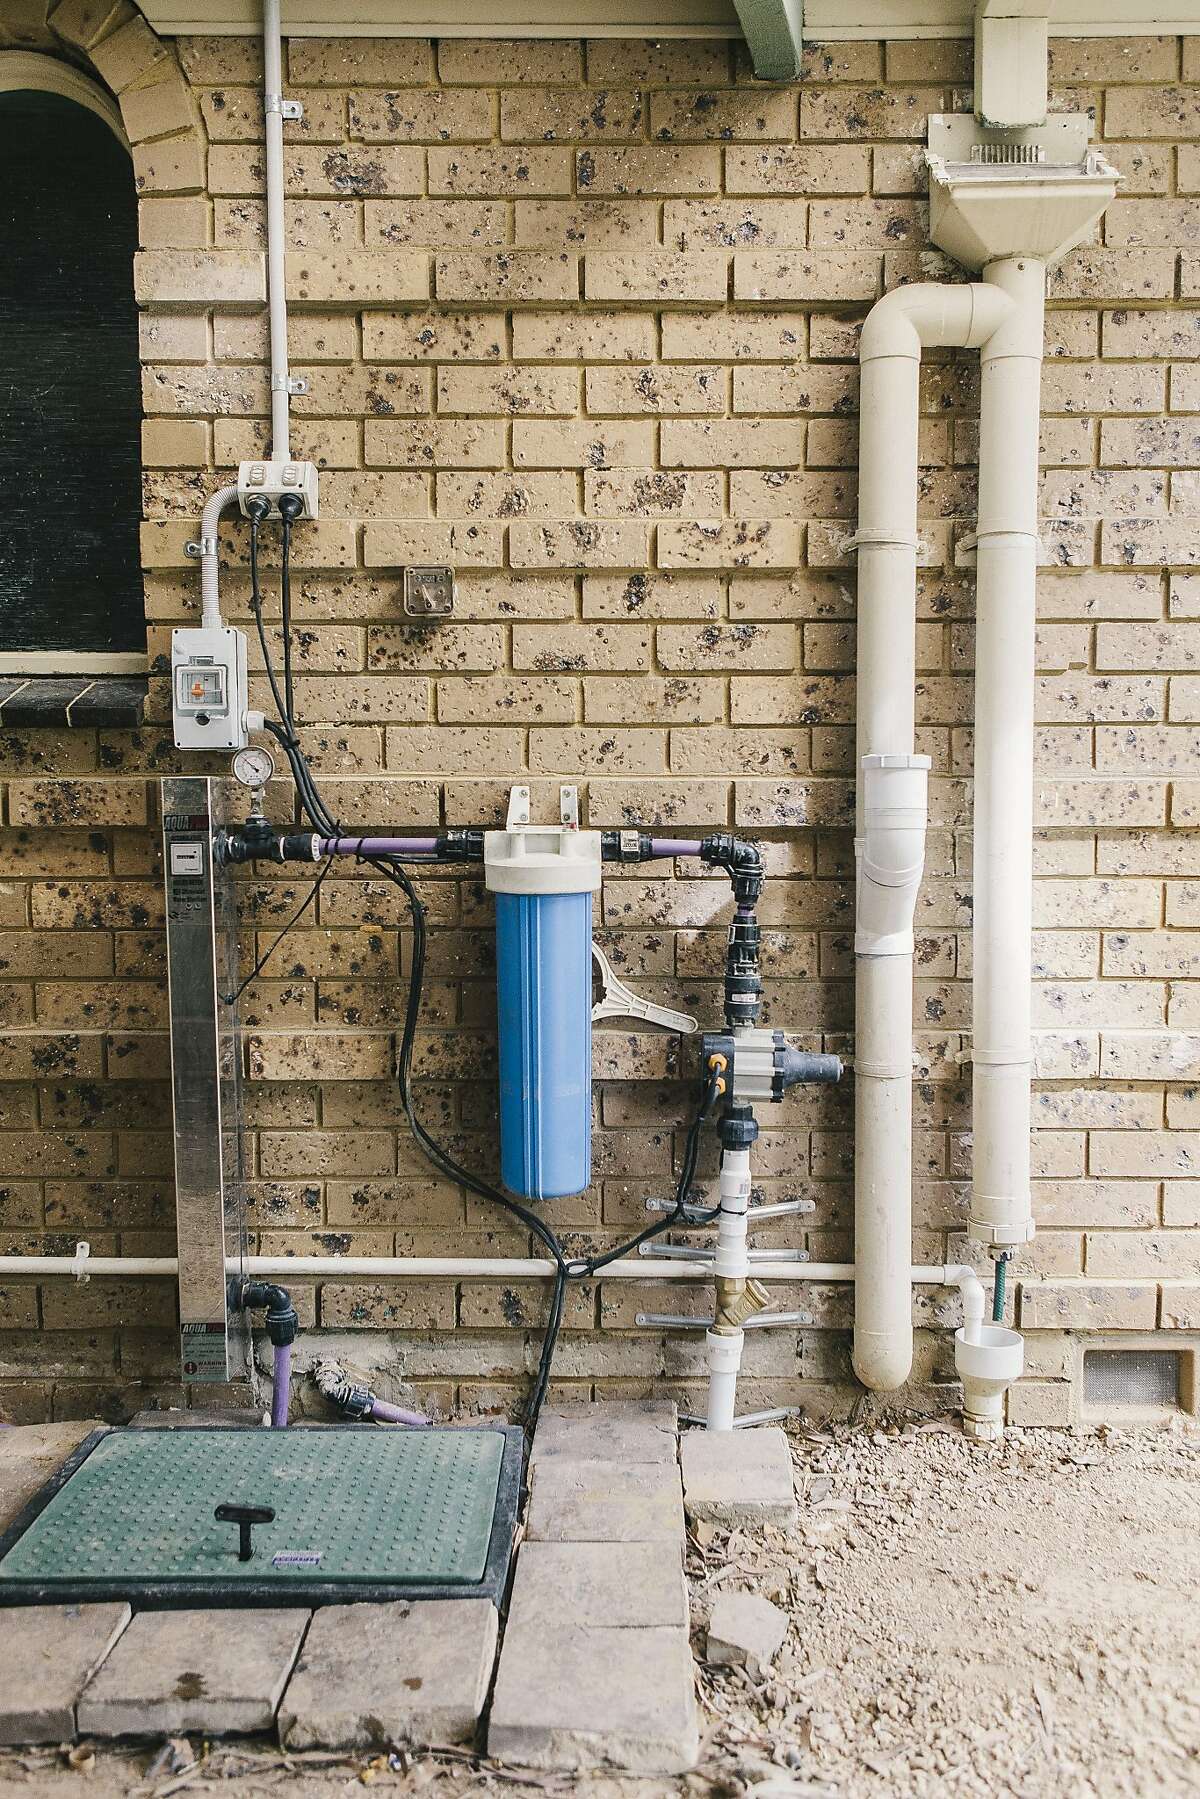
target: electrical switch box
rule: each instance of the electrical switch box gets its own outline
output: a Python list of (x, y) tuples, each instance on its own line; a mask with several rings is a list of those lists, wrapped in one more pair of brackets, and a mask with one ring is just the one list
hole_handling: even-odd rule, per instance
[(301, 499), (303, 509), (299, 517), (314, 520), (318, 517), (318, 472), (315, 463), (299, 461), (274, 461), (263, 459), (243, 461), (239, 464), (238, 481), (239, 500), (242, 512), (246, 514), (247, 500), (256, 495), (264, 497), (271, 503), (272, 510), (268, 517), (279, 518), (278, 501), (283, 494), (293, 493)]
[(175, 746), (184, 749), (223, 751), (241, 749), (247, 742), (248, 673), (245, 634), (231, 627), (179, 628), (172, 632), (172, 703)]

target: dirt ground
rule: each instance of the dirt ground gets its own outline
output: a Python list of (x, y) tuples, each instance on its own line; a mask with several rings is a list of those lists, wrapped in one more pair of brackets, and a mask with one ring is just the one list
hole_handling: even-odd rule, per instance
[[(950, 1419), (918, 1424), (794, 1431), (801, 1520), (792, 1531), (700, 1533), (689, 1547), (704, 1745), (700, 1770), (683, 1780), (643, 1781), (539, 1775), (477, 1762), (456, 1752), (350, 1758), (286, 1757), (266, 1743), (225, 1747), (195, 1741), (135, 1752), (95, 1748), (0, 1753), (0, 1791), (27, 1794), (245, 1799), (267, 1791), (311, 1799), (363, 1789), (455, 1799), (468, 1793), (578, 1795), (580, 1799), (877, 1799), (993, 1799), (1153, 1799), (1200, 1792), (1200, 1431), (1184, 1424), (1141, 1432), (1012, 1431), (1001, 1448), (970, 1446)], [(739, 1587), (765, 1594), (790, 1614), (789, 1636), (766, 1680), (704, 1665), (705, 1623), (715, 1593)]]

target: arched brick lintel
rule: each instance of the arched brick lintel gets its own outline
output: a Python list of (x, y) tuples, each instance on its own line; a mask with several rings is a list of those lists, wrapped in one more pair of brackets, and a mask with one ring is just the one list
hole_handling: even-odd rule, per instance
[(75, 57), (82, 55), (116, 100), (132, 151), (138, 195), (174, 196), (203, 195), (206, 183), (207, 138), (197, 105), (172, 45), (159, 38), (130, 0), (50, 0), (46, 23), (58, 42)]

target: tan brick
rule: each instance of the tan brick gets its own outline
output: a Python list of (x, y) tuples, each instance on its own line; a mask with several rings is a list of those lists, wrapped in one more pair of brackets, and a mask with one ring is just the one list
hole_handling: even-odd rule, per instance
[(130, 10), (126, 0), (57, 0), (56, 4), (52, 2), (48, 9), (47, 25), (64, 42), (86, 51), (117, 28), (129, 18)]
[(530, 768), (537, 773), (570, 773), (586, 768), (590, 774), (646, 776), (663, 773), (666, 765), (666, 733), (653, 730), (617, 730), (601, 727), (559, 729), (536, 729), (531, 731), (529, 748)]
[(547, 200), (518, 200), (514, 214), (514, 242), (517, 246), (553, 249), (565, 243), (593, 249), (609, 249), (632, 246), (653, 247), (657, 245), (657, 210), (653, 203), (612, 200)]
[(188, 87), (175, 63), (164, 58), (156, 68), (153, 83), (132, 88), (123, 95), (121, 103), (122, 121), (132, 144), (176, 132), (193, 130), (197, 123), (195, 105)]
[(584, 715), (589, 723), (642, 724), (661, 721), (670, 723), (707, 724), (721, 720), (724, 712), (724, 694), (721, 679), (714, 677), (677, 677), (644, 676), (615, 679), (603, 678), (589, 679), (584, 684)]
[(439, 724), (517, 721), (530, 724), (574, 722), (576, 714), (576, 682), (558, 677), (495, 676), (484, 679), (442, 680), (438, 683), (437, 712)]
[(726, 261), (710, 252), (686, 254), (670, 251), (653, 251), (632, 255), (604, 252), (589, 252), (584, 259), (584, 291), (588, 300), (724, 301), (727, 291)]
[(646, 628), (635, 625), (578, 624), (557, 626), (551, 642), (547, 642), (544, 633), (537, 626), (517, 625), (513, 627), (513, 666), (517, 669), (534, 669), (544, 672), (571, 671), (648, 670), (650, 663), (650, 633)]
[(169, 250), (140, 251), (135, 257), (135, 291), (139, 304), (180, 305), (201, 310), (208, 306), (237, 304), (258, 305), (265, 303), (265, 265), (261, 255), (212, 250), (188, 252)]
[(737, 419), (717, 422), (671, 421), (662, 425), (660, 455), (664, 467), (762, 467), (789, 468), (804, 459), (805, 424), (795, 419), (777, 423), (771, 420)]
[(140, 16), (135, 16), (110, 35), (91, 45), (89, 51), (91, 63), (100, 77), (113, 92), (120, 94), (134, 82), (144, 77), (166, 54), (165, 45), (154, 34)]
[(632, 522), (609, 522), (574, 520), (543, 522), (517, 520), (510, 528), (509, 545), (511, 566), (518, 568), (565, 568), (644, 567), (647, 559), (647, 532), (645, 526)]
[(370, 250), (356, 252), (311, 250), (289, 253), (286, 260), (286, 284), (289, 299), (299, 303), (330, 305), (389, 305), (399, 302), (427, 299), (429, 292), (429, 273), (426, 257), (390, 251)]
[(207, 459), (207, 427), (202, 420), (146, 419), (142, 425), (142, 456), (147, 467), (184, 468), (203, 466)]
[(472, 39), (446, 38), (437, 45), (438, 75), (443, 82), (523, 85), (544, 82), (576, 82), (582, 78), (582, 46), (578, 42), (546, 40), (508, 42), (489, 38)]
[(567, 195), (572, 189), (572, 153), (567, 149), (553, 147), (488, 149), (435, 149), (428, 152), (429, 190), (432, 195), (489, 196)]
[(8, 816), (10, 824), (38, 826), (143, 825), (147, 822), (146, 784), (138, 781), (56, 779), (15, 781), (9, 783)]
[(187, 133), (136, 144), (133, 149), (135, 186), (139, 195), (195, 194), (203, 188), (205, 177), (204, 147), (198, 133)]
[(716, 473), (696, 474), (674, 473), (646, 468), (608, 471), (586, 470), (584, 475), (585, 513), (597, 517), (666, 517), (686, 515), (710, 516), (721, 509), (723, 494), (721, 478)]
[(575, 505), (576, 479), (567, 473), (548, 472), (543, 474), (475, 474), (455, 473), (439, 474), (436, 479), (436, 507), (439, 517), (505, 518), (522, 517), (560, 517)]
[(172, 198), (161, 197), (144, 199), (139, 202), (139, 239), (141, 248), (151, 250), (204, 248), (209, 242), (209, 210), (205, 199), (197, 197)]
[(650, 423), (619, 421), (585, 420), (557, 423), (516, 419), (513, 424), (512, 459), (517, 467), (558, 469), (564, 466), (591, 468), (643, 467), (653, 459), (653, 427)]
[(650, 135), (660, 141), (745, 141), (760, 142), (769, 139), (792, 140), (796, 131), (796, 90), (786, 86), (773, 89), (765, 83), (751, 90), (735, 89), (722, 93), (707, 89), (699, 92), (673, 91), (654, 93), (650, 105)]
[(336, 37), (328, 39), (299, 37), (290, 41), (288, 47), (288, 69), (293, 82), (338, 86), (349, 84), (374, 85), (387, 87), (422, 84), (433, 78), (432, 44), (427, 41), (387, 38)]
[(363, 560), (368, 568), (400, 566), (429, 563), (461, 563), (483, 568), (501, 567), (503, 559), (503, 528), (497, 524), (468, 521), (420, 521), (368, 522), (364, 535)]
[(1016, 1427), (1066, 1427), (1073, 1421), (1072, 1389), (1068, 1381), (1045, 1381), (1023, 1378), (1010, 1389), (1007, 1398), (1007, 1420)]
[(506, 251), (493, 253), (441, 254), (435, 258), (435, 290), (439, 300), (504, 301), (511, 303), (533, 303), (578, 298), (577, 257), (564, 252), (558, 254), (523, 251)]
[(590, 148), (576, 153), (576, 179), (579, 192), (590, 195), (698, 195), (718, 193), (721, 181), (721, 153), (717, 148), (679, 147), (663, 144), (637, 148)]
[(349, 131), (352, 138), (390, 143), (428, 142), (436, 145), (454, 141), (489, 140), (493, 134), (492, 103), (489, 95), (479, 90), (456, 92), (434, 89), (378, 92), (357, 89), (349, 94)]
[(790, 144), (760, 148), (731, 144), (725, 153), (725, 187), (730, 194), (787, 194), (804, 198), (822, 194), (863, 193), (869, 182), (868, 150), (855, 146), (841, 145), (837, 149), (805, 144)]
[(648, 116), (645, 98), (640, 90), (619, 88), (592, 90), (550, 89), (532, 86), (501, 95), (500, 138), (520, 142), (549, 142), (642, 140)]
[(482, 247), (503, 245), (507, 240), (507, 210), (503, 201), (459, 199), (452, 200), (414, 199), (409, 201), (389, 200), (368, 200), (364, 207), (364, 232), (368, 247), (382, 243), (454, 250), (466, 242)]
[(734, 292), (736, 299), (796, 302), (811, 300), (861, 301), (874, 299), (879, 290), (880, 268), (878, 256), (829, 251), (809, 255), (738, 251), (734, 258)]
[(1082, 1284), (1046, 1282), (1035, 1283), (1025, 1279), (1021, 1285), (1021, 1326), (1030, 1330), (1077, 1329), (1088, 1330), (1152, 1330), (1157, 1320), (1157, 1288), (1152, 1284), (1127, 1284), (1117, 1281)]
[[(225, 85), (214, 89), (201, 89), (199, 95), (200, 108), (210, 142), (233, 141), (261, 142), (263, 134), (262, 87)], [(299, 101), (304, 110), (302, 120), (284, 122), (285, 144), (293, 141), (342, 143), (346, 135), (346, 100), (345, 93), (290, 87), (288, 97)]]
[(690, 523), (664, 522), (658, 529), (658, 564), (662, 568), (693, 567), (768, 568), (797, 563), (800, 554), (799, 531), (795, 525), (768, 520), (715, 520)]
[(588, 410), (593, 414), (614, 413), (652, 413), (656, 414), (723, 413), (726, 406), (727, 383), (725, 369), (715, 366), (682, 366), (659, 365), (643, 367), (614, 366), (588, 369), (585, 375), (585, 393)]
[(508, 366), (500, 370), (451, 367), (439, 368), (437, 375), (437, 399), (439, 412), (471, 414), (488, 412), (522, 415), (569, 415), (575, 411), (578, 401), (578, 377), (576, 371), (567, 369), (516, 369)]
[(835, 139), (911, 138), (924, 139), (928, 114), (943, 111), (943, 92), (937, 87), (864, 89), (812, 88), (801, 94), (800, 135), (802, 139)]
[(493, 467), (504, 461), (504, 425), (498, 421), (468, 421), (430, 419), (416, 422), (393, 420), (367, 420), (365, 427), (365, 458), (368, 465), (426, 468), (449, 467)]
[[(1163, 250), (1150, 252), (1100, 249), (1088, 246), (1072, 251), (1048, 273), (1047, 294), (1054, 301), (1081, 300), (1109, 300), (1127, 304), (1153, 299), (1168, 299), (1174, 297), (1175, 259), (1173, 252)], [(1186, 281), (1181, 290), (1186, 297), (1188, 291)]]
[(594, 823), (611, 826), (628, 826), (636, 824), (653, 827), (724, 826), (728, 817), (728, 783), (723, 780), (705, 780), (685, 782), (664, 782), (661, 777), (656, 780), (618, 780), (589, 783), (589, 814)]
[(683, 201), (668, 202), (664, 208), (664, 238), (682, 253), (700, 247), (735, 248), (750, 244), (760, 247), (804, 248), (808, 241), (808, 206), (802, 201), (784, 199)]

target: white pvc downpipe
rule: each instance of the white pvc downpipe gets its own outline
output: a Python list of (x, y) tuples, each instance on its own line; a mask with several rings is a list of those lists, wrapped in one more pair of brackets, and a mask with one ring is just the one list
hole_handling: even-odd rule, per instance
[(891, 1390), (903, 1384), (911, 1370), (913, 1334), (909, 1277), (912, 1233), (912, 1018), (913, 920), (924, 855), (926, 760), (915, 756), (915, 635), (919, 381), (922, 349), (939, 345), (980, 348), (1015, 311), (1014, 302), (995, 285), (914, 284), (894, 290), (875, 303), (864, 324), (860, 346), (861, 372), (858, 555), (856, 852), (857, 860), (855, 1075), (855, 1251), (857, 1271), (853, 1360), (858, 1378), (869, 1388)]
[(1038, 559), (1038, 473), (1045, 268), (1038, 258), (1014, 257), (987, 264), (984, 277), (1010, 300), (1011, 314), (983, 346), (977, 531), (973, 861), (973, 1179), (968, 1235), (996, 1250), (1025, 1243), (1034, 1235), (1029, 1168), (1032, 1063), (1031, 1012), (1036, 583)]
[(280, 0), (263, 0), (264, 118), (266, 181), (267, 283), (270, 345), (271, 423), (271, 460), (284, 462), (290, 459), (289, 380), (285, 271), (283, 97), (281, 18)]

